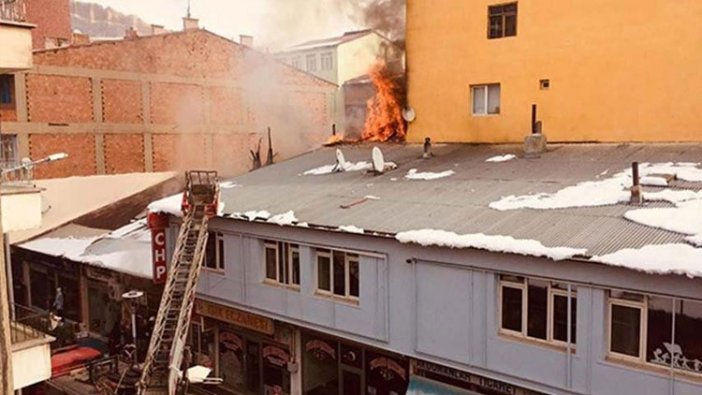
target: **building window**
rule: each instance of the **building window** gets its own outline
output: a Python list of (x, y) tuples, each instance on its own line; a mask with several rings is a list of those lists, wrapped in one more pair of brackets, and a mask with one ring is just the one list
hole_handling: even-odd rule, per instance
[(517, 12), (518, 8), (516, 2), (512, 3), (489, 6), (488, 9), (488, 38), (491, 39), (514, 36), (517, 34)]
[(302, 61), (300, 57), (301, 56), (296, 56), (292, 58), (292, 66), (298, 69), (301, 69), (302, 67)]
[(609, 301), (609, 354), (614, 358), (650, 364), (684, 372), (702, 374), (702, 344), (699, 340), (699, 335), (702, 331), (702, 302), (655, 296), (648, 296), (620, 291), (611, 291)]
[(332, 53), (325, 53), (321, 54), (321, 69), (324, 70), (332, 70), (333, 68), (333, 58)]
[[(513, 276), (502, 275), (499, 282), (500, 300), (500, 332), (505, 334), (528, 338), (551, 343), (576, 343), (576, 312), (577, 304), (575, 291), (571, 288), (569, 296), (567, 285), (552, 282)], [(570, 339), (568, 339), (568, 318), (570, 314)], [(568, 302), (570, 297), (570, 307)]]
[(326, 294), (353, 299), (358, 299), (360, 295), (359, 280), (360, 275), (359, 256), (356, 254), (340, 251), (336, 251), (324, 249), (319, 249), (316, 251), (317, 257), (317, 290), (319, 293)]
[(478, 85), (472, 86), (472, 115), (494, 115), (500, 113), (500, 107), (501, 89), (500, 84), (490, 84), (486, 85)]
[(311, 54), (306, 56), (306, 60), (307, 70), (309, 72), (313, 72), (317, 71), (317, 57), (315, 54)]
[(17, 150), (17, 136), (13, 134), (0, 134), (0, 164), (13, 164), (19, 161)]
[(14, 75), (0, 75), (0, 106), (10, 106), (14, 105)]
[(224, 246), (224, 238), (221, 233), (213, 232), (209, 232), (206, 248), (206, 258), (204, 264), (205, 268), (219, 271), (223, 271), (225, 267)]
[(265, 271), (265, 275), (266, 281), (268, 281), (283, 285), (299, 287), (300, 283), (300, 254), (298, 245), (279, 241), (264, 241)]

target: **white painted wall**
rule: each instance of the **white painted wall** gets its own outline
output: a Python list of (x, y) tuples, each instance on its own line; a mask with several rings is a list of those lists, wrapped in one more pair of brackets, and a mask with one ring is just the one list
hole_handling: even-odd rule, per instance
[(51, 361), (50, 344), (46, 342), (42, 344), (40, 343), (26, 348), (13, 350), (12, 355), (12, 368), (14, 389), (18, 390), (39, 382), (45, 381), (51, 377)]
[(20, 193), (2, 194), (1, 204), (2, 226), (3, 232), (8, 232), (40, 228), (42, 220), (42, 201), (40, 191), (39, 190), (29, 193)]
[(33, 66), (31, 32), (30, 27), (10, 23), (0, 22), (0, 59), (0, 73), (6, 73), (29, 69)]

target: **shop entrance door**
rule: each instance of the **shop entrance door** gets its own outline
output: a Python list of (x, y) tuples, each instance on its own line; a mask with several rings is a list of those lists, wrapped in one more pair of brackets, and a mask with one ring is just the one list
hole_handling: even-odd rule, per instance
[(344, 367), (342, 367), (341, 376), (341, 395), (361, 395), (364, 393), (363, 389), (362, 376), (362, 372), (356, 369), (352, 369)]

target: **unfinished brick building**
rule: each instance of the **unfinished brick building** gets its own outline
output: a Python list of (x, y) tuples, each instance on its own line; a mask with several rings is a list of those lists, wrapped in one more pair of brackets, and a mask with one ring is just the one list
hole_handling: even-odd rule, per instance
[(15, 76), (12, 99), (0, 108), (0, 119), (6, 153), (14, 150), (14, 159), (29, 157), (37, 159), (56, 152), (68, 152), (69, 159), (37, 170), (35, 176), (48, 178), (82, 175), (171, 170), (199, 167), (216, 168), (226, 175), (241, 173), (250, 167), (249, 151), (264, 137), (261, 152), (265, 160), (267, 148), (265, 133), (268, 127), (272, 127), (273, 149), (280, 159), (301, 153), (322, 143), (331, 128), (334, 95), (338, 86), (277, 62), (254, 50), (201, 29), (191, 29), (180, 32), (160, 34), (143, 37), (129, 36), (125, 39), (37, 51), (34, 55), (34, 70)]

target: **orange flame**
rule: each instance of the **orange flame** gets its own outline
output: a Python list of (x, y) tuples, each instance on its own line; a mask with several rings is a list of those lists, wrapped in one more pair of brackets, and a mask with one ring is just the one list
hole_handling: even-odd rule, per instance
[(338, 144), (341, 144), (344, 140), (343, 136), (342, 136), (338, 134), (335, 134), (330, 136), (324, 144), (326, 146), (330, 146)]
[(372, 67), (369, 73), (371, 79), (377, 92), (375, 96), (368, 101), (368, 109), (362, 137), (363, 140), (384, 142), (389, 140), (400, 141), (404, 140), (406, 133), (406, 125), (402, 117), (402, 113), (400, 101), (398, 97), (398, 88), (395, 83), (391, 78), (385, 64), (380, 62)]

